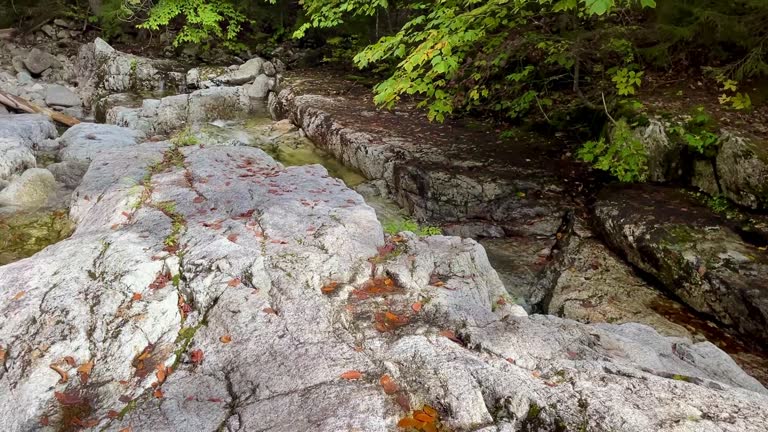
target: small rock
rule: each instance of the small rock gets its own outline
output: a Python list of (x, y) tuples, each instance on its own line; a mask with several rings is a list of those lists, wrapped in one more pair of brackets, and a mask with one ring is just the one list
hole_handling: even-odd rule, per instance
[(27, 69), (24, 65), (24, 61), (23, 57), (19, 56), (14, 56), (12, 59), (12, 64), (14, 69), (17, 73), (21, 73), (22, 72), (27, 73)]
[(16, 78), (19, 84), (27, 84), (32, 82), (33, 80), (32, 76), (26, 71), (22, 71), (17, 73)]
[(228, 72), (216, 78), (216, 80), (226, 85), (242, 85), (256, 78), (263, 71), (264, 60), (259, 57), (252, 59), (240, 66), (237, 70)]
[(24, 207), (36, 207), (44, 205), (50, 196), (56, 190), (56, 181), (52, 173), (46, 169), (38, 168), (27, 169), (20, 177), (15, 179), (5, 188), (0, 193), (0, 204), (5, 205)]
[(9, 112), (4, 105), (0, 105), (0, 115), (5, 115), (9, 114)]
[(46, 89), (45, 98), (46, 105), (52, 106), (71, 107), (80, 106), (82, 103), (80, 98), (73, 92), (67, 88), (61, 85), (51, 85)]
[(66, 20), (62, 19), (55, 19), (53, 22), (54, 25), (65, 28), (71, 28), (73, 27), (72, 23)]
[(277, 71), (275, 65), (271, 62), (265, 62), (263, 66), (264, 73), (268, 76), (272, 77), (276, 75)]
[(55, 57), (48, 53), (37, 48), (34, 48), (24, 60), (24, 66), (33, 74), (40, 74), (54, 65), (56, 61)]
[(41, 29), (42, 32), (46, 35), (51, 38), (55, 38), (57, 35), (57, 33), (53, 26), (49, 25), (44, 25)]

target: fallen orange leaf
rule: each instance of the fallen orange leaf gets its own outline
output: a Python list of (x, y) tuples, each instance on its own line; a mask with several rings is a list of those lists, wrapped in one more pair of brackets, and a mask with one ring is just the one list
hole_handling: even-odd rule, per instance
[(164, 395), (161, 389), (157, 388), (153, 393), (153, 395), (155, 398), (162, 399)]
[(80, 379), (83, 384), (86, 384), (89, 378), (89, 376), (94, 366), (93, 360), (89, 360), (89, 361), (83, 364), (76, 369), (79, 375)]
[(220, 341), (225, 344), (227, 344), (231, 342), (232, 340), (231, 336), (229, 335), (224, 335), (220, 337)]
[(423, 306), (424, 305), (420, 302), (415, 302), (417, 303), (413, 303), (411, 307), (412, 309), (415, 313), (419, 313), (421, 310)]
[(424, 412), (432, 417), (437, 418), (437, 412), (432, 406), (428, 405), (424, 405), (422, 409)]
[(48, 417), (47, 415), (43, 415), (40, 419), (39, 423), (40, 423), (41, 426), (49, 426), (50, 422)]
[(70, 367), (74, 367), (76, 364), (76, 363), (75, 359), (71, 356), (66, 356), (65, 355), (64, 360)]
[(157, 365), (156, 377), (158, 381), (158, 383), (163, 383), (167, 377), (166, 370), (163, 364), (161, 363)]
[(385, 374), (380, 379), (380, 383), (383, 388), (385, 393), (390, 395), (395, 393), (399, 390), (399, 386), (395, 382), (390, 376)]
[(405, 417), (407, 418), (403, 418), (398, 421), (397, 426), (401, 428), (411, 428), (419, 430), (423, 427), (423, 423), (409, 417)]
[(118, 432), (132, 432), (132, 428), (130, 426), (119, 430)]
[(110, 410), (107, 414), (107, 417), (111, 419), (115, 419), (115, 418), (119, 417), (119, 412), (114, 410)]
[(452, 330), (444, 330), (439, 332), (439, 335), (447, 338), (456, 343), (461, 344), (463, 343), (461, 341)]
[(11, 299), (15, 301), (18, 300), (24, 296), (26, 292), (24, 291), (20, 291)]
[(333, 281), (329, 283), (321, 288), (321, 292), (325, 294), (329, 294), (334, 292), (338, 286), (338, 282)]
[(239, 278), (233, 278), (228, 282), (228, 286), (231, 287), (235, 287), (241, 284), (241, 279)]
[(354, 380), (361, 379), (362, 377), (362, 373), (356, 370), (352, 370), (345, 372), (339, 376), (343, 379), (350, 380)]
[(6, 356), (6, 350), (2, 348), (0, 348), (0, 363), (4, 361)]
[(134, 301), (138, 301), (142, 299), (142, 294), (140, 293), (134, 293), (132, 297), (133, 302)]
[(60, 375), (60, 379), (58, 382), (59, 384), (63, 384), (67, 382), (68, 380), (68, 376), (67, 372), (62, 369), (57, 365), (56, 364), (52, 364), (48, 366)]
[(264, 313), (277, 315), (277, 311), (274, 309), (270, 307), (266, 307), (268, 308), (264, 308), (263, 311)]
[(437, 420), (436, 419), (428, 414), (422, 411), (416, 411), (413, 416), (413, 418), (423, 423), (433, 423)]

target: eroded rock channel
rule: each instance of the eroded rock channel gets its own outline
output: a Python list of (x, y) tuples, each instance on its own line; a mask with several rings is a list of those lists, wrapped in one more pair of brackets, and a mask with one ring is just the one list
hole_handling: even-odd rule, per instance
[[(669, 319), (660, 311), (678, 304), (651, 286), (599, 240), (610, 237), (631, 263), (652, 274), (654, 256), (691, 264), (691, 252), (664, 241), (656, 248), (635, 246), (643, 229), (655, 232), (651, 223), (630, 229), (626, 217), (642, 218), (642, 209), (615, 215), (608, 197), (595, 207), (605, 229), (617, 227), (612, 236), (591, 229), (558, 170), (513, 149), (499, 167), (491, 163), (492, 142), (468, 156), (469, 136), (447, 137), (403, 120), (401, 130), (380, 133), (389, 114), (372, 112), (338, 96), (301, 94), (302, 85), (281, 85), (276, 66), (259, 58), (237, 68), (201, 70), (185, 75), (199, 89), (183, 94), (143, 100), (116, 94), (139, 82), (149, 90), (160, 71), (108, 68), (112, 75), (89, 76), (83, 97), (99, 105), (108, 124), (83, 122), (58, 135), (44, 116), (1, 115), (0, 132), (14, 147), (1, 158), (11, 180), (0, 196), (36, 167), (33, 150), (43, 142), (68, 169), (48, 166), (53, 182), (44, 205), (64, 195), (75, 232), (30, 257), (0, 266), (0, 417), (4, 430), (216, 431), (395, 430), (400, 419), (428, 406), (442, 430), (471, 431), (544, 430), (764, 430), (768, 422), (768, 391), (715, 344), (696, 338), (696, 330)], [(677, 265), (678, 298), (744, 332), (765, 333), (760, 321), (744, 319), (764, 310), (760, 291), (750, 291), (747, 279), (742, 297), (716, 307), (705, 295), (761, 273), (762, 258), (741, 259), (758, 252), (723, 230), (727, 252), (707, 247), (706, 269)], [(385, 233), (380, 219), (405, 217), (388, 197), (419, 219), (442, 225), (452, 236)], [(84, 47), (81, 57), (98, 66), (124, 63), (124, 56), (99, 44)], [(2, 124), (20, 125), (42, 136), (2, 129)], [(529, 313), (544, 308), (566, 317)]]

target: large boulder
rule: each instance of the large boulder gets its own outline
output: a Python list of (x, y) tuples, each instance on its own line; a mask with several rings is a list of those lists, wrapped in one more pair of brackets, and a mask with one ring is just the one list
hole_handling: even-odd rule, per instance
[(596, 222), (610, 244), (625, 255), (631, 263), (659, 280), (664, 286), (696, 311), (713, 317), (754, 340), (768, 341), (768, 257), (764, 251), (746, 242), (707, 208), (695, 202), (686, 193), (672, 189), (646, 186), (629, 188), (611, 187), (601, 192), (595, 206)]
[(185, 75), (177, 71), (178, 67), (174, 62), (162, 60), (155, 60), (124, 53), (116, 50), (103, 40), (98, 37), (94, 42), (82, 46), (80, 50), (76, 64), (76, 72), (79, 90), (86, 106), (90, 106), (92, 102), (109, 93), (113, 93), (178, 90), (186, 87), (184, 81)]
[(50, 197), (55, 192), (57, 187), (55, 178), (48, 170), (40, 168), (32, 168), (27, 170), (20, 176), (12, 180), (9, 185), (0, 191), (0, 205), (28, 208), (40, 207), (46, 204)]
[(188, 122), (192, 124), (218, 120), (224, 120), (242, 118), (252, 112), (251, 103), (246, 90), (242, 87), (217, 87), (215, 88), (206, 89), (196, 91), (189, 95)]
[(134, 146), (142, 142), (145, 137), (143, 133), (132, 129), (111, 125), (88, 123), (81, 123), (70, 128), (60, 137), (59, 142), (62, 148), (60, 156), (63, 161), (89, 161), (95, 158), (99, 153), (112, 152)]
[(0, 115), (0, 137), (9, 138), (16, 138), (25, 146), (34, 149), (40, 143), (47, 139), (56, 138), (58, 134), (56, 127), (49, 117), (39, 114), (18, 114), (14, 115)]
[(768, 208), (768, 141), (741, 136), (731, 132), (725, 132), (719, 140), (719, 150), (716, 160), (717, 172), (722, 190), (725, 195), (735, 202), (754, 209), (763, 208)]
[(386, 243), (372, 207), (319, 166), (282, 167), (257, 148), (241, 147), (170, 148), (160, 142), (102, 156), (93, 163), (78, 190), (71, 213), (79, 225), (72, 237), (30, 258), (0, 268), (0, 311), (9, 318), (0, 322), (0, 342), (5, 364), (0, 382), (0, 414), (9, 432), (69, 424), (74, 411), (82, 423), (104, 430), (212, 431), (222, 429), (390, 431), (412, 410), (427, 404), (436, 407), (436, 422), (450, 430), (555, 430), (694, 430), (704, 425), (712, 430), (761, 431), (768, 425), (767, 390), (740, 370), (727, 355), (710, 344), (664, 337), (638, 324), (589, 326), (553, 317), (527, 316), (518, 308), (497, 302), (506, 291), (476, 242), (453, 237), (418, 238), (408, 234)]

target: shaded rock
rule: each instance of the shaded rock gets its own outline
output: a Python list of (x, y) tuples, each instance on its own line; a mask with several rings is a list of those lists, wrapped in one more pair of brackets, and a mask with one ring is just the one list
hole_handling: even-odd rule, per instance
[(653, 182), (668, 182), (680, 178), (683, 173), (683, 144), (678, 140), (670, 140), (665, 127), (661, 120), (652, 118), (647, 125), (637, 127), (633, 131), (633, 136), (642, 143), (648, 157), (648, 175), (647, 180)]
[(33, 80), (32, 76), (27, 72), (26, 71), (22, 71), (17, 73), (16, 78), (17, 79), (19, 84), (27, 84), (32, 82)]
[(60, 155), (63, 161), (90, 161), (100, 154), (123, 150), (143, 142), (145, 137), (141, 132), (119, 126), (89, 123), (80, 123), (67, 130), (59, 140), (62, 150)]
[(24, 59), (22, 56), (18, 55), (12, 58), (12, 65), (14, 69), (17, 73), (29, 73), (24, 64)]
[(66, 187), (72, 189), (76, 188), (80, 183), (90, 164), (89, 162), (68, 161), (49, 164), (46, 169), (50, 171), (58, 182), (63, 184)]
[(117, 93), (104, 96), (94, 100), (91, 109), (95, 121), (101, 123), (106, 122), (107, 112), (111, 109), (115, 107), (135, 108), (141, 106), (143, 101), (141, 97), (131, 93)]
[(186, 81), (188, 88), (197, 89), (210, 87), (213, 83), (211, 81), (215, 78), (222, 75), (225, 71), (224, 67), (206, 66), (202, 67), (197, 67), (189, 70), (186, 75)]
[(263, 64), (263, 68), (264, 74), (265, 74), (270, 77), (274, 77), (277, 73), (277, 71), (275, 65), (271, 62), (266, 62)]
[(722, 189), (725, 196), (737, 203), (753, 209), (762, 208), (768, 208), (768, 142), (752, 138), (742, 137), (730, 132), (724, 132), (719, 141), (719, 150), (716, 158), (717, 168)]
[(213, 81), (224, 85), (237, 86), (253, 81), (258, 76), (262, 74), (264, 62), (263, 59), (257, 57), (247, 61), (247, 62), (243, 64), (236, 70), (231, 71), (216, 77)]
[(78, 85), (78, 90), (86, 106), (90, 106), (94, 101), (110, 93), (117, 93), (151, 91), (173, 91), (186, 87), (184, 74), (176, 71), (178, 67), (175, 62), (170, 61), (149, 59), (124, 53), (116, 50), (103, 40), (98, 37), (94, 42), (81, 46), (75, 66)]
[(17, 138), (8, 138), (0, 137), (0, 180), (4, 180), (9, 179), (12, 175), (36, 166), (36, 162), (33, 151), (28, 147), (24, 146)]
[(10, 113), (4, 105), (0, 105), (0, 115), (6, 115)]
[(32, 168), (27, 170), (20, 176), (12, 180), (9, 185), (0, 192), (0, 205), (23, 207), (39, 207), (45, 204), (56, 189), (56, 182), (53, 176), (48, 170), (40, 168)]
[(755, 340), (768, 341), (768, 257), (765, 252), (743, 241), (735, 232), (723, 225), (718, 217), (683, 193), (672, 189), (645, 187), (630, 188), (608, 188), (599, 195), (595, 210), (597, 223), (611, 245), (622, 252), (632, 264), (657, 278), (663, 285), (696, 311), (709, 315)]
[(275, 79), (271, 78), (266, 75), (258, 75), (253, 83), (244, 87), (247, 89), (247, 93), (249, 97), (257, 99), (265, 99), (268, 95), (270, 91), (274, 89), (275, 85)]
[(39, 75), (46, 70), (54, 66), (57, 62), (56, 58), (50, 54), (37, 48), (33, 48), (25, 58), (24, 57), (23, 63), (27, 70), (33, 74)]
[(598, 323), (603, 322), (619, 324), (633, 322), (648, 325), (663, 335), (690, 338), (692, 333), (682, 325), (672, 322), (656, 310), (662, 307), (673, 308), (675, 303), (647, 284), (640, 278), (623, 262), (598, 241), (593, 239), (581, 239), (574, 235), (561, 252), (563, 259), (557, 264), (560, 269), (552, 290), (546, 310), (551, 314), (587, 323)]
[(69, 89), (63, 86), (54, 84), (46, 87), (45, 94), (45, 101), (48, 106), (72, 107), (81, 106), (82, 103), (79, 97)]
[[(768, 397), (764, 388), (744, 374), (725, 354), (709, 344), (662, 337), (644, 325), (589, 326), (553, 317), (527, 316), (517, 307), (496, 302), (506, 291), (476, 241), (451, 237), (418, 238), (405, 233), (401, 246), (386, 243), (374, 212), (360, 197), (317, 165), (284, 168), (259, 150), (246, 147), (186, 147), (179, 150), (185, 160), (152, 174), (148, 167), (163, 160), (167, 145), (157, 143), (102, 156), (92, 164), (75, 196), (71, 215), (79, 224), (73, 236), (28, 259), (0, 267), (0, 310), (15, 319), (0, 321), (0, 344), (7, 354), (0, 383), (0, 414), (10, 432), (34, 429), (44, 414), (56, 421), (65, 414), (54, 392), (81, 390), (75, 379), (65, 387), (50, 366), (68, 354), (81, 363), (95, 358), (89, 378), (88, 401), (80, 402), (105, 430), (217, 430), (222, 424), (241, 429), (338, 431), (353, 427), (368, 431), (391, 431), (403, 413), (394, 396), (387, 395), (377, 380), (388, 373), (411, 406), (435, 405), (444, 428), (476, 431), (479, 424), (511, 431), (527, 428), (534, 417), (539, 430), (570, 429), (647, 431), (693, 430), (705, 422), (714, 429), (760, 431), (768, 424)], [(163, 394), (162, 404), (150, 395), (156, 371), (173, 364), (173, 372), (154, 386)], [(120, 411), (130, 404), (123, 417), (109, 420), (109, 410)], [(346, 380), (341, 375), (359, 370), (362, 380)], [(339, 282), (335, 290), (323, 292), (329, 281)], [(181, 249), (168, 248), (169, 238)], [(445, 284), (434, 286), (435, 275)], [(413, 303), (424, 302), (416, 313)]]

